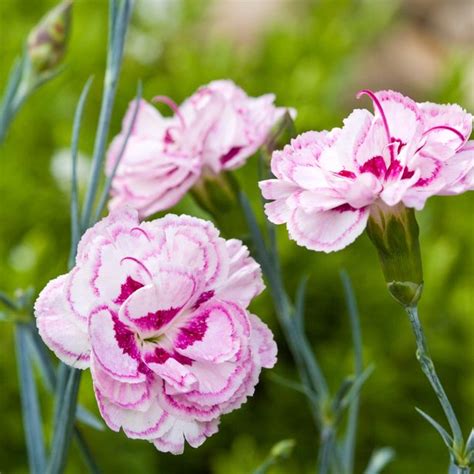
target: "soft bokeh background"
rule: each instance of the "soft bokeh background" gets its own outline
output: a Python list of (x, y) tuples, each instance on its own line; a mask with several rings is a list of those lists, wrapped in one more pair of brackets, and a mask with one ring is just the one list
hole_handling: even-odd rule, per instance
[[(355, 105), (355, 93), (361, 88), (396, 88), (420, 101), (459, 102), (472, 111), (474, 103), (473, 69), (474, 5), (471, 0), (212, 0), (136, 0), (112, 125), (112, 133), (119, 131), (121, 118), (141, 78), (146, 99), (164, 93), (179, 102), (204, 83), (217, 78), (232, 78), (252, 95), (274, 92), (280, 105), (290, 105), (298, 109), (297, 127), (299, 131), (336, 127)], [(329, 255), (311, 253), (290, 242), (283, 228), (279, 235), (288, 288), (293, 292), (300, 274), (310, 272), (307, 323), (310, 338), (334, 390), (343, 376), (352, 370), (350, 335), (338, 272), (344, 266), (352, 277), (360, 306), (365, 360), (375, 362), (376, 368), (363, 390), (357, 454), (357, 472), (362, 472), (374, 447), (392, 446), (397, 454), (387, 473), (446, 473), (446, 452), (436, 432), (413, 411), (416, 404), (441, 421), (444, 417), (414, 358), (414, 344), (406, 316), (386, 292), (375, 252), (365, 235), (343, 252)], [(0, 289), (10, 292), (33, 284), (37, 291), (51, 278), (65, 271), (69, 240), (68, 193), (69, 147), (74, 109), (84, 82), (92, 74), (95, 78), (82, 129), (81, 144), (84, 180), (96, 128), (105, 58), (107, 6), (105, 1), (77, 0), (74, 7), (74, 25), (65, 72), (37, 92), (19, 114), (0, 153)], [(317, 440), (303, 396), (276, 383), (265, 373), (254, 397), (241, 409), (223, 418), (220, 432), (197, 450), (188, 448), (183, 456), (162, 455), (146, 442), (128, 440), (123, 434), (83, 428), (104, 473), (192, 473), (238, 474), (251, 472), (262, 461), (273, 444), (284, 438), (295, 438), (297, 445), (291, 458), (273, 469), (272, 473), (314, 473)], [(426, 285), (420, 309), (435, 360), (466, 434), (472, 425), (474, 412), (473, 195), (455, 197), (431, 199), (419, 218)], [(5, 474), (27, 472), (11, 326), (4, 322), (0, 327), (0, 471)], [(56, 2), (50, 0), (30, 2), (0, 1), (0, 85), (5, 85), (8, 70), (31, 26)], [(296, 376), (269, 299), (263, 294), (253, 308), (276, 331), (281, 357), (274, 372), (291, 378)], [(255, 163), (250, 163), (237, 176), (258, 207)], [(96, 412), (88, 373), (82, 383), (80, 401)], [(75, 447), (66, 472), (86, 472)], [(173, 211), (201, 215), (188, 198)], [(50, 401), (43, 395), (45, 418), (50, 414)]]

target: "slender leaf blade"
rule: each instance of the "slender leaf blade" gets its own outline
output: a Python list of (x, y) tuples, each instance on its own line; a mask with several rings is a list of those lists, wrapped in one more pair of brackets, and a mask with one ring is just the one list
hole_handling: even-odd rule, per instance
[(35, 380), (29, 355), (29, 329), (27, 325), (21, 324), (17, 324), (16, 329), (16, 348), (20, 387), (23, 418), (30, 470), (32, 474), (44, 474), (46, 462), (45, 446), (42, 428), (42, 422), (40, 408)]
[(443, 427), (436, 421), (430, 416), (422, 410), (416, 407), (415, 406), (415, 410), (433, 426), (440, 435), (448, 448), (452, 449), (453, 443), (453, 439)]
[(368, 466), (364, 472), (364, 474), (379, 474), (385, 468), (387, 464), (393, 460), (395, 456), (395, 451), (391, 448), (385, 447), (377, 450), (373, 453), (370, 459)]

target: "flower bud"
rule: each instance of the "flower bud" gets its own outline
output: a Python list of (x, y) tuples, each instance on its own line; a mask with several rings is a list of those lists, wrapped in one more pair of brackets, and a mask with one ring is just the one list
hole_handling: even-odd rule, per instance
[(271, 456), (275, 459), (282, 459), (289, 457), (294, 448), (296, 443), (293, 439), (286, 439), (277, 443), (272, 447), (271, 452)]
[(288, 142), (297, 135), (295, 125), (293, 120), (294, 114), (294, 110), (288, 109), (269, 131), (267, 138), (261, 148), (261, 151), (265, 159), (270, 162), (271, 157), (274, 150), (284, 149), (283, 148)]
[(220, 174), (204, 173), (201, 178), (190, 191), (197, 204), (213, 218), (224, 237), (242, 237), (247, 231), (246, 221), (239, 202), (239, 186), (237, 181), (232, 173), (222, 171)]
[(423, 279), (421, 257), (418, 237), (419, 231), (413, 208), (407, 208), (401, 203), (395, 206), (390, 207), (382, 203), (372, 207), (367, 228), (368, 235), (377, 249), (388, 288), (393, 297), (405, 307), (416, 305), (421, 296), (423, 285)]
[(51, 71), (56, 68), (61, 61), (65, 53), (70, 27), (72, 12), (72, 0), (66, 0), (47, 13), (30, 33), (27, 42), (28, 50), (28, 55), (34, 72), (38, 74)]

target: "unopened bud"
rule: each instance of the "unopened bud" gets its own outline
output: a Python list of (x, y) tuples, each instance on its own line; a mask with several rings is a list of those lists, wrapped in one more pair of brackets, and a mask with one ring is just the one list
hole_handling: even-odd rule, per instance
[(287, 439), (279, 442), (272, 447), (271, 452), (271, 456), (276, 459), (289, 457), (294, 448), (296, 443), (293, 439)]
[(264, 144), (262, 145), (261, 150), (266, 160), (270, 163), (271, 156), (274, 150), (283, 149), (284, 146), (289, 143), (292, 138), (296, 137), (297, 134), (293, 119), (293, 114), (291, 110), (287, 110), (284, 114), (275, 124), (270, 131)]
[(38, 74), (50, 71), (56, 68), (61, 61), (65, 53), (68, 38), (70, 30), (72, 11), (72, 0), (67, 0), (60, 4), (45, 15), (31, 32), (28, 37), (27, 45), (28, 49), (28, 55), (34, 72)]
[(247, 227), (244, 214), (240, 205), (239, 196), (239, 186), (237, 181), (231, 172), (222, 172), (216, 175), (209, 173), (204, 173), (198, 183), (191, 189), (191, 193), (196, 203), (214, 219), (224, 237), (242, 237), (246, 232)]
[(406, 207), (401, 203), (392, 207), (382, 204), (372, 207), (367, 228), (368, 235), (377, 249), (381, 263), (384, 276), (389, 290), (393, 297), (405, 307), (414, 306), (420, 299), (423, 286), (423, 278), (419, 239), (419, 230), (413, 209)]

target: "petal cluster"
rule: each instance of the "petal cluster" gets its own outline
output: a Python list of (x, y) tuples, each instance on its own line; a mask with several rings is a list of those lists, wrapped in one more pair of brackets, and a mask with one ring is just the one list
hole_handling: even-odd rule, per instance
[(169, 215), (156, 221), (139, 223), (136, 211), (126, 209), (116, 211), (87, 231), (79, 244), (76, 265), (72, 271), (53, 280), (42, 291), (35, 305), (36, 320), (41, 337), (63, 362), (81, 369), (90, 368), (95, 392), (101, 414), (112, 431), (122, 429), (128, 437), (150, 440), (161, 451), (182, 453), (185, 440), (195, 448), (217, 430), (220, 416), (237, 408), (254, 392), (262, 367), (272, 368), (276, 361), (276, 347), (271, 332), (261, 320), (247, 311), (248, 304), (263, 288), (260, 268), (239, 240), (223, 240), (211, 223), (193, 217)]
[[(138, 105), (137, 115), (125, 150), (112, 183), (112, 198), (109, 205), (111, 210), (126, 204), (138, 209), (142, 218), (175, 205), (204, 173), (218, 174), (222, 171), (238, 168), (263, 144), (271, 128), (287, 109), (274, 107), (274, 94), (267, 94), (257, 98), (250, 97), (230, 80), (220, 80), (201, 87), (179, 107), (167, 97), (156, 97), (155, 101), (167, 103), (175, 113), (170, 117), (164, 117), (151, 105), (142, 99)], [(124, 120), (122, 131), (113, 141), (108, 152), (106, 172), (111, 174), (119, 157), (137, 105), (132, 101)]]
[(286, 224), (291, 238), (301, 245), (313, 250), (329, 252), (339, 250), (351, 243), (364, 231), (369, 217), (375, 208), (388, 211), (399, 203), (420, 211), (429, 196), (455, 194), (474, 189), (474, 141), (468, 141), (472, 130), (472, 116), (457, 105), (439, 105), (431, 103), (418, 103), (394, 91), (372, 92), (367, 90), (360, 93), (370, 96), (374, 104), (374, 113), (364, 109), (354, 110), (344, 121), (343, 127), (328, 131), (303, 133), (282, 150), (273, 153), (271, 165), (275, 179), (259, 182), (264, 198), (272, 201), (266, 205), (266, 215), (275, 224)]

